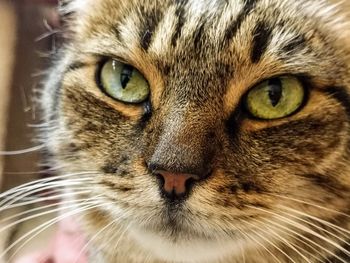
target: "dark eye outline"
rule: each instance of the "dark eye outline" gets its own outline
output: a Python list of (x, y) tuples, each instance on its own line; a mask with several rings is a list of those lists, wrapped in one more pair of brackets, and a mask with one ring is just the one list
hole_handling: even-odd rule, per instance
[[(272, 76), (261, 81), (251, 86), (245, 93), (242, 98), (240, 103), (240, 107), (245, 114), (246, 117), (252, 120), (254, 120), (264, 122), (269, 122), (279, 120), (290, 117), (297, 114), (302, 110), (304, 109), (308, 102), (310, 98), (310, 91), (312, 90), (313, 86), (309, 76), (302, 74), (284, 74), (282, 75), (278, 75)], [(275, 79), (282, 78), (286, 78), (289, 77), (296, 78), (301, 84), (304, 90), (304, 95), (303, 100), (299, 107), (296, 110), (289, 114), (283, 117), (272, 119), (265, 119), (254, 116), (249, 110), (247, 104), (247, 99), (249, 92), (263, 83), (270, 80)]]
[(142, 72), (131, 64), (120, 58), (113, 57), (109, 57), (105, 56), (97, 63), (97, 69), (95, 72), (95, 81), (99, 89), (103, 94), (117, 102), (122, 103), (126, 105), (136, 106), (140, 105), (144, 105), (144, 104), (149, 102), (151, 93), (150, 91), (148, 96), (145, 100), (138, 103), (127, 102), (119, 100), (115, 98), (106, 92), (104, 85), (102, 84), (101, 75), (104, 65), (110, 60), (114, 60), (132, 67), (140, 72), (149, 85), (150, 89), (151, 87), (148, 80)]

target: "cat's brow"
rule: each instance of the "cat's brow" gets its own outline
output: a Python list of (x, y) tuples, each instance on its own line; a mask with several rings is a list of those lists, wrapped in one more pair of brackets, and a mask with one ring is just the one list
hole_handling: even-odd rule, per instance
[(255, 8), (257, 3), (260, 0), (245, 0), (244, 5), (238, 16), (229, 26), (226, 30), (224, 38), (224, 42), (227, 43), (229, 43), (235, 36), (239, 30), (241, 26), (251, 11)]
[(175, 14), (177, 17), (177, 21), (173, 35), (171, 41), (172, 46), (176, 46), (176, 44), (181, 35), (181, 32), (183, 27), (185, 23), (185, 14), (184, 3), (187, 1), (180, 1), (180, 3), (177, 7), (175, 13)]
[(142, 48), (147, 52), (152, 42), (153, 37), (154, 33), (155, 32), (158, 25), (162, 19), (163, 15), (159, 10), (154, 9), (150, 11), (143, 11), (143, 18), (144, 16), (143, 26), (140, 32), (140, 44)]
[(253, 63), (258, 63), (266, 51), (271, 40), (273, 31), (272, 29), (267, 23), (263, 22), (258, 22), (253, 32), (252, 48), (251, 53), (251, 59)]
[(304, 35), (303, 34), (299, 34), (294, 37), (283, 46), (281, 50), (285, 53), (289, 53), (294, 52), (301, 49), (304, 49), (306, 46), (307, 41)]

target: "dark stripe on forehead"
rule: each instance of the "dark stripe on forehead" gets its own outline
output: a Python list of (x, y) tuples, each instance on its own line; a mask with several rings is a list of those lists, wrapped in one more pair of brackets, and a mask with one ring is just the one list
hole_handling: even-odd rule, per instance
[(344, 87), (330, 87), (326, 89), (326, 92), (330, 95), (335, 99), (339, 101), (345, 110), (350, 121), (350, 95)]
[(185, 5), (187, 1), (183, 1), (179, 1), (179, 2), (175, 12), (175, 16), (177, 17), (177, 21), (176, 25), (172, 38), (171, 43), (173, 47), (175, 47), (177, 43), (177, 41), (181, 36), (182, 29), (185, 23), (185, 10), (184, 5)]
[(305, 36), (301, 35), (298, 35), (294, 37), (288, 42), (283, 46), (281, 50), (285, 53), (289, 53), (304, 49), (306, 46), (306, 41)]
[(117, 40), (122, 43), (120, 28), (119, 24), (115, 24), (112, 28), (112, 32), (114, 32), (114, 34)]
[(204, 33), (205, 25), (205, 21), (201, 22), (200, 22), (198, 26), (194, 32), (194, 37), (193, 35), (194, 42), (194, 46), (196, 50), (199, 50), (201, 47), (202, 41), (202, 37)]
[(271, 28), (264, 22), (259, 22), (256, 26), (253, 32), (252, 46), (251, 55), (251, 59), (253, 63), (258, 63), (261, 59), (263, 55), (264, 55), (271, 40), (272, 28)]
[(237, 33), (241, 26), (244, 21), (249, 14), (255, 7), (258, 0), (244, 0), (244, 6), (243, 8), (236, 19), (226, 30), (224, 39), (226, 43), (232, 39)]
[(158, 10), (152, 9), (154, 10), (148, 11), (142, 10), (141, 13), (142, 17), (143, 15), (143, 19), (142, 21), (143, 25), (141, 25), (142, 29), (140, 32), (140, 44), (142, 48), (147, 52), (152, 42), (152, 39), (155, 31), (159, 23), (162, 19), (162, 13)]

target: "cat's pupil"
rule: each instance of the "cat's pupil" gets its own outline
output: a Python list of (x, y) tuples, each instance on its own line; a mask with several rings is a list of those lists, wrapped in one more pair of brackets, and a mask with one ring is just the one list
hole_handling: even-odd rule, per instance
[(282, 83), (280, 79), (272, 79), (267, 83), (269, 84), (269, 88), (268, 92), (269, 98), (273, 107), (275, 107), (279, 103), (282, 96)]
[(132, 66), (128, 65), (124, 65), (123, 69), (122, 70), (120, 79), (121, 83), (123, 89), (125, 89), (130, 80), (132, 76), (133, 70), (134, 68)]

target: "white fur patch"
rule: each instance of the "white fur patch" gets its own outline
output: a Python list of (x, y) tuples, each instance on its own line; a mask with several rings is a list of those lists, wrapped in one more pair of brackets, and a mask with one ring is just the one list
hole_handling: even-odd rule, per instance
[(235, 240), (231, 239), (225, 239), (218, 241), (199, 239), (185, 240), (174, 243), (163, 237), (154, 233), (135, 227), (131, 227), (130, 236), (134, 238), (143, 248), (151, 252), (159, 258), (168, 262), (186, 262), (190, 263), (219, 262), (229, 256), (235, 255), (239, 257), (243, 247), (252, 246), (247, 241), (240, 239)]
[(95, 3), (100, 1), (98, 0), (64, 0), (66, 1), (61, 1), (65, 4), (63, 9), (61, 10), (64, 14), (67, 13), (67, 14), (72, 12), (81, 13), (86, 13), (94, 4)]

